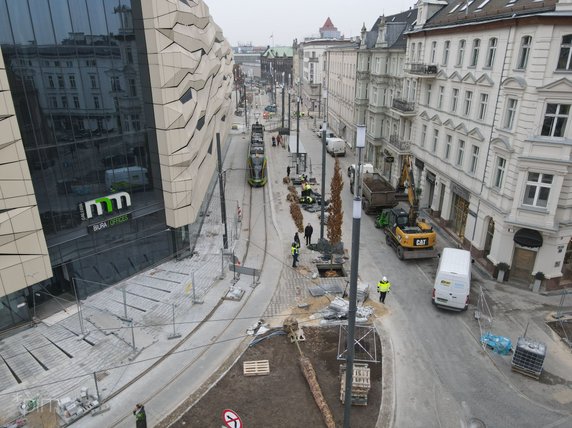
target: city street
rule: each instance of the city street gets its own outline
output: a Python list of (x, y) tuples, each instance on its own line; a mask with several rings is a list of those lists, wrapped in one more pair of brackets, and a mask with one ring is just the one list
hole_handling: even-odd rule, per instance
[[(459, 313), (436, 309), (430, 301), (438, 259), (400, 261), (391, 247), (386, 244), (383, 232), (375, 228), (374, 217), (362, 214), (359, 265), (359, 278), (374, 287), (383, 275), (388, 277), (393, 286), (385, 304), (389, 307), (389, 315), (378, 320), (390, 334), (395, 360), (395, 427), (457, 427), (472, 417), (480, 419), (489, 427), (549, 427), (568, 426), (572, 420), (569, 409), (549, 396), (542, 395), (528, 396), (520, 393), (512, 378), (525, 383), (536, 383), (537, 381), (512, 372), (508, 377), (496, 367), (489, 356), (492, 351), (483, 351), (479, 341), (478, 325), (474, 317), (476, 299), (473, 299), (468, 311)], [(320, 176), (321, 145), (307, 120), (301, 127), (301, 137), (312, 161), (315, 176)], [(344, 241), (348, 250), (351, 239), (351, 195), (348, 188), (349, 180), (344, 175)], [(357, 160), (348, 149), (347, 157), (339, 159), (343, 172)], [(474, 297), (479, 287), (490, 281), (483, 281), (474, 269), (472, 288)], [(449, 236), (438, 232), (438, 247), (454, 246)], [(333, 168), (333, 158), (327, 154), (327, 183), (329, 183)], [(539, 307), (532, 302), (518, 308), (518, 310), (533, 310)]]

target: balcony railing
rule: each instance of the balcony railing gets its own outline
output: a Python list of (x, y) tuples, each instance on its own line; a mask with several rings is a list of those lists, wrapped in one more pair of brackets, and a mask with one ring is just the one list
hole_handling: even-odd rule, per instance
[(411, 143), (408, 141), (403, 140), (399, 135), (393, 134), (395, 135), (390, 135), (389, 142), (389, 143), (401, 152), (409, 151)]
[(415, 110), (415, 103), (413, 102), (407, 101), (403, 99), (395, 98), (394, 98), (392, 103), (392, 107), (397, 110), (404, 112), (414, 112)]
[(407, 70), (410, 74), (421, 75), (428, 75), (426, 76), (436, 75), (438, 70), (436, 65), (429, 65), (421, 63), (412, 63), (410, 64), (409, 65), (409, 69)]

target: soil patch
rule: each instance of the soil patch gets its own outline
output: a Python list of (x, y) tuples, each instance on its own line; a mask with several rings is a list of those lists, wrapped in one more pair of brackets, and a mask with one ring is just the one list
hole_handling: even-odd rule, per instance
[[(238, 361), (217, 384), (213, 387), (171, 427), (215, 427), (224, 426), (221, 417), (223, 410), (232, 409), (239, 415), (244, 426), (250, 428), (265, 428), (271, 426), (294, 427), (317, 427), (324, 426), (322, 417), (300, 368), (298, 347), (285, 335), (277, 335), (268, 338), (253, 346), (248, 348)], [(332, 412), (337, 426), (343, 426), (344, 406), (340, 399), (340, 365), (346, 362), (337, 360), (339, 327), (303, 327), (306, 342), (300, 342), (301, 351), (312, 361), (322, 393)], [(351, 427), (374, 427), (377, 420), (381, 402), (381, 363), (369, 363), (371, 375), (367, 406), (352, 406), (351, 417)], [(243, 376), (243, 361), (269, 360), (270, 374), (262, 376)]]

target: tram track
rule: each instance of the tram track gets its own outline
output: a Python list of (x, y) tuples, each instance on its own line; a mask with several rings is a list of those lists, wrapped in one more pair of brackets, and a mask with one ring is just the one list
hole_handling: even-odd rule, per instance
[[(267, 186), (260, 188), (253, 188), (249, 186), (248, 229), (248, 238), (246, 242), (243, 263), (255, 258), (262, 261), (257, 269), (262, 270), (266, 261), (267, 249), (267, 234), (268, 224), (267, 211)], [(207, 315), (197, 324), (196, 328), (184, 337), (166, 353), (160, 357), (150, 366), (144, 370), (134, 378), (108, 396), (101, 404), (107, 403), (151, 373), (175, 354), (186, 351), (183, 346), (206, 329), (209, 322), (217, 321), (214, 317), (217, 311), (226, 300), (222, 297)], [(143, 399), (138, 401), (144, 404), (149, 403), (178, 381), (191, 369), (198, 364), (209, 350), (211, 344), (219, 342), (229, 330), (232, 325), (240, 316), (244, 308), (249, 301), (253, 290), (241, 300), (241, 306), (236, 311), (234, 316), (225, 320), (225, 324), (220, 331), (209, 339), (210, 344), (203, 346), (199, 353), (187, 363), (182, 366), (164, 383), (149, 394)], [(168, 419), (167, 426), (183, 414), (193, 403), (188, 403), (186, 397), (170, 410), (171, 414), (164, 419)], [(110, 426), (114, 427), (124, 424), (128, 418), (133, 418), (130, 412), (112, 421)], [(246, 186), (246, 170), (236, 168), (237, 171), (244, 171), (243, 182)], [(196, 389), (206, 391), (204, 385)], [(259, 251), (263, 254), (252, 254)], [(201, 399), (200, 395), (195, 401)]]

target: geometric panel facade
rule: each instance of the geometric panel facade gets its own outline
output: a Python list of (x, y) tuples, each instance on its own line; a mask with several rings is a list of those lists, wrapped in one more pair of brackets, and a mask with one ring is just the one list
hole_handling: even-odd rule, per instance
[(220, 134), (221, 145), (226, 140), (231, 124), (228, 118), (231, 113), (232, 75), (233, 58), (230, 46), (223, 36), (220, 28), (213, 22), (206, 5), (203, 1), (156, 0), (139, 2), (140, 11), (134, 13), (135, 24), (144, 30), (146, 47), (140, 52), (146, 52), (150, 91), (152, 95), (151, 106), (154, 117), (154, 132), (156, 137), (167, 223), (171, 227), (180, 227), (192, 223), (196, 220), (210, 181), (217, 166), (216, 133)]
[(0, 297), (7, 295), (49, 278), (52, 276), (50, 260), (37, 206), (30, 173), (14, 109), (3, 58), (0, 50)]

